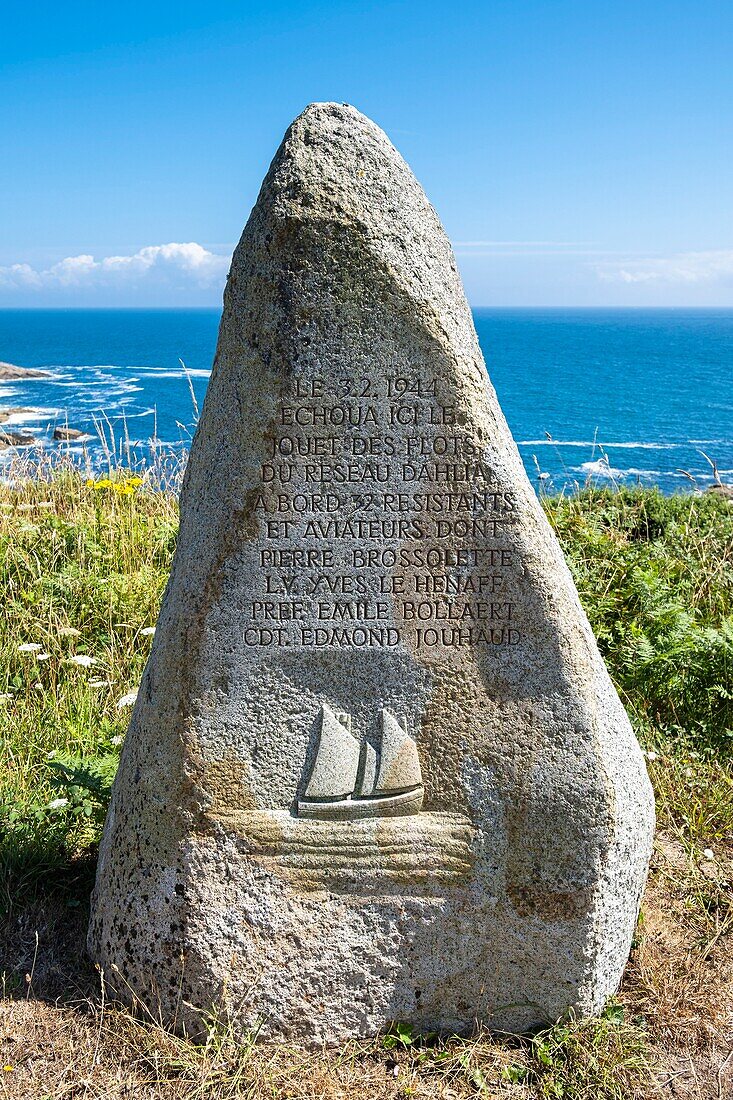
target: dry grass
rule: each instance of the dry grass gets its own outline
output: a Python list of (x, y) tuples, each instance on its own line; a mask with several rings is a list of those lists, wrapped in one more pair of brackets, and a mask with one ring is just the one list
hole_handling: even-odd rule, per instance
[[(706, 1100), (722, 1100), (733, 1095), (733, 978), (731, 896), (733, 851), (714, 861), (694, 862), (679, 841), (659, 835), (635, 945), (618, 1001), (601, 1021), (567, 1021), (532, 1039), (478, 1033), (472, 1037), (403, 1044), (388, 1038), (316, 1053), (268, 1044), (236, 1043), (225, 1021), (212, 1021), (207, 1042), (198, 1046), (121, 1007), (102, 1003), (97, 975), (83, 953), (86, 907), (70, 906), (63, 890), (39, 897), (6, 920), (2, 932), (5, 996), (0, 1005), (0, 1095), (15, 1100), (125, 1100), (266, 1100), (338, 1100), (362, 1096), (380, 1100), (462, 1100), (473, 1096), (576, 1100), (640, 1100), (659, 1096)], [(80, 884), (88, 882), (88, 868), (79, 868)]]

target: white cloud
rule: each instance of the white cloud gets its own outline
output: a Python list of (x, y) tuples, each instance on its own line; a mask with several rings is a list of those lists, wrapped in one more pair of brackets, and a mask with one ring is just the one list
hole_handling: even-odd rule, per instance
[(41, 287), (43, 284), (41, 277), (37, 271), (33, 269), (30, 265), (22, 263), (17, 263), (7, 267), (0, 267), (0, 287), (4, 286), (13, 287)]
[(603, 281), (637, 284), (651, 283), (692, 284), (725, 281), (733, 277), (733, 250), (721, 249), (677, 254), (673, 256), (630, 260), (596, 265), (597, 274)]
[(222, 287), (225, 280), (230, 262), (230, 256), (213, 253), (195, 242), (146, 246), (132, 255), (113, 255), (96, 260), (92, 255), (84, 254), (68, 257), (43, 270), (38, 270), (23, 262), (0, 268), (0, 288), (14, 290), (61, 290), (71, 288), (119, 287), (126, 288), (150, 284), (198, 287)]

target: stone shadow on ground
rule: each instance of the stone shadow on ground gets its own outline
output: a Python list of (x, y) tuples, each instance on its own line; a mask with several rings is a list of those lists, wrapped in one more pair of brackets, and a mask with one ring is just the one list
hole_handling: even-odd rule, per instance
[(54, 1003), (84, 999), (95, 1000), (99, 992), (99, 977), (86, 951), (86, 936), (89, 919), (89, 903), (96, 870), (96, 852), (69, 858), (43, 873), (29, 867), (27, 858), (19, 857), (15, 863), (6, 860), (3, 869), (3, 903), (0, 909), (0, 998), (5, 999), (35, 999)]

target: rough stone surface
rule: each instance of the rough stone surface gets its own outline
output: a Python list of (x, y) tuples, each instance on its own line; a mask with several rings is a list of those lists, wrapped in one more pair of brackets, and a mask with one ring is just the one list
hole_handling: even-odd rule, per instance
[(66, 427), (56, 427), (53, 432), (53, 441), (75, 441), (81, 439), (86, 434), (82, 430)]
[(36, 438), (33, 434), (26, 432), (18, 432), (14, 431), (0, 430), (0, 449), (5, 449), (16, 446), (27, 446), (36, 442)]
[[(211, 1005), (223, 1006), (243, 1029), (262, 1024), (262, 1035), (317, 1042), (369, 1035), (394, 1018), (428, 1029), (468, 1029), (478, 1017), (501, 1028), (529, 1029), (573, 1009), (592, 1014), (617, 987), (629, 949), (651, 847), (654, 805), (641, 754), (598, 651), (562, 555), (527, 478), (487, 375), (448, 240), (418, 183), (381, 130), (349, 106), (316, 103), (295, 120), (277, 153), (232, 261), (213, 373), (183, 488), (180, 538), (150, 657), (127, 736), (101, 848), (89, 944), (118, 994), (138, 997), (190, 1028)], [(349, 788), (356, 766), (349, 736), (363, 746), (352, 802), (373, 817), (351, 818), (348, 799), (334, 818), (301, 814), (323, 740), (323, 784)], [(373, 780), (388, 737), (398, 782)], [(344, 745), (341, 778), (331, 778), (330, 740)]]
[(10, 379), (33, 378), (47, 377), (50, 372), (37, 369), (20, 367), (6, 362), (0, 362), (0, 379), (5, 380)]

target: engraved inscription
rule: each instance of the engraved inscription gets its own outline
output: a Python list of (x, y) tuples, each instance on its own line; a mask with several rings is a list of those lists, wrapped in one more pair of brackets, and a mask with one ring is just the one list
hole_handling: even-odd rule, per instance
[(429, 654), (467, 646), (510, 647), (522, 638), (522, 617), (509, 580), (520, 568), (507, 535), (517, 519), (515, 494), (503, 490), (444, 379), (376, 374), (372, 377), (332, 379), (296, 375), (283, 390), (273, 433), (267, 437), (260, 486), (252, 507), (259, 528), (258, 579), (245, 608), (244, 642), (247, 647), (320, 648), (408, 647)]

